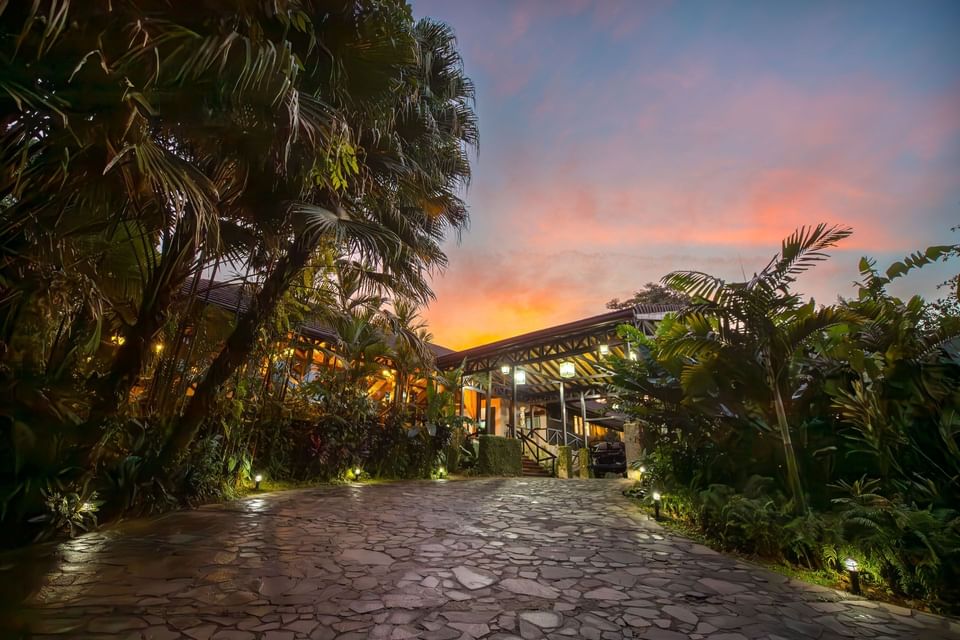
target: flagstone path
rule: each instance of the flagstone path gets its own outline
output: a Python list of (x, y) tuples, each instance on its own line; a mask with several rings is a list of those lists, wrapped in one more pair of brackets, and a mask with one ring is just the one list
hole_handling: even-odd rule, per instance
[(55, 546), (43, 546), (0, 557), (0, 597), (11, 603), (14, 591), (29, 592), (25, 605), (0, 616), (0, 637), (18, 637), (15, 628), (29, 626), (36, 638), (111, 638), (276, 640), (509, 638), (699, 640), (876, 638), (889, 639), (960, 640), (960, 623), (888, 605), (853, 599), (842, 593), (790, 580), (665, 532), (620, 495), (621, 481), (523, 478), (340, 486), (271, 494), (130, 523)]

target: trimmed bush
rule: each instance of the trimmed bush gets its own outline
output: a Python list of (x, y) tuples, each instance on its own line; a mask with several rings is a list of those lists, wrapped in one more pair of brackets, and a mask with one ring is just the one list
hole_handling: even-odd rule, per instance
[(480, 475), (522, 476), (522, 442), (517, 439), (486, 435), (480, 435), (479, 440), (478, 471)]

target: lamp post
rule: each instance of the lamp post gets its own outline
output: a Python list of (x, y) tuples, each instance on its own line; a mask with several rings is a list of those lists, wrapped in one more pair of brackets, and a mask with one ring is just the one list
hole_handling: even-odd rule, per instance
[(655, 490), (652, 495), (654, 503), (654, 510), (655, 520), (659, 520), (660, 518), (661, 494)]

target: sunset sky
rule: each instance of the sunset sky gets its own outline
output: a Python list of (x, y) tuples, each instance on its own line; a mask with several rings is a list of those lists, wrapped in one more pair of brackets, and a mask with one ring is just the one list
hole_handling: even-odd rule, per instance
[[(851, 225), (856, 233), (830, 261), (799, 282), (801, 291), (825, 303), (852, 292), (858, 258), (867, 253), (884, 265), (920, 247), (960, 240), (949, 228), (960, 223), (960, 1), (777, 2), (596, 0), (412, 0), (416, 16), (432, 16), (454, 26), (469, 74), (476, 83), (481, 143), (468, 196), (473, 224), (460, 242), (448, 242), (449, 269), (433, 281), (437, 298), (425, 314), (438, 344), (461, 348), (602, 312), (607, 299), (621, 297), (675, 269), (698, 269), (736, 280), (762, 267), (794, 227), (823, 221)], [(895, 291), (938, 297), (934, 286), (952, 273), (941, 266), (905, 280)]]

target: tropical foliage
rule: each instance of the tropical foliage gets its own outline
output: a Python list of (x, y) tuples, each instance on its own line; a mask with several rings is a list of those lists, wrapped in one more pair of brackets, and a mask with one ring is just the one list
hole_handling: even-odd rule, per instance
[(624, 403), (643, 425), (646, 473), (638, 492), (655, 487), (663, 494), (664, 510), (690, 522), (724, 547), (786, 560), (817, 569), (841, 571), (846, 557), (854, 557), (873, 585), (904, 597), (923, 599), (936, 608), (956, 611), (960, 605), (960, 408), (960, 316), (956, 312), (956, 281), (952, 278), (946, 298), (931, 304), (916, 296), (905, 301), (888, 292), (889, 284), (923, 265), (960, 256), (960, 245), (933, 246), (879, 271), (871, 258), (861, 260), (857, 297), (821, 307), (793, 292), (795, 277), (827, 258), (826, 251), (850, 234), (847, 229), (822, 225), (799, 230), (784, 241), (780, 251), (760, 272), (746, 282), (727, 282), (704, 273), (676, 272), (664, 277), (664, 284), (691, 297), (691, 305), (663, 321), (651, 341), (629, 326), (620, 331), (636, 345), (637, 361), (615, 360), (617, 389)]
[[(20, 542), (24, 535), (90, 527), (94, 510), (105, 516), (220, 495), (255, 469), (332, 478), (376, 449), (370, 438), (387, 424), (410, 445), (428, 392), (397, 393), (387, 407), (364, 397), (372, 370), (392, 366), (404, 385), (429, 376), (428, 337), (415, 318), (416, 307), (431, 297), (427, 276), (446, 265), (441, 240), (465, 228), (468, 213), (460, 195), (470, 176), (469, 152), (478, 143), (472, 91), (449, 27), (429, 20), (416, 21), (403, 0), (287, 0), (225, 4), (216, 1), (0, 2), (0, 305), (0, 542)], [(329, 346), (334, 369), (290, 390), (290, 339), (309, 322), (327, 325), (337, 337)], [(394, 465), (388, 472), (423, 474), (446, 444), (440, 435), (418, 462)], [(234, 310), (207, 305), (214, 279), (240, 289)]]

